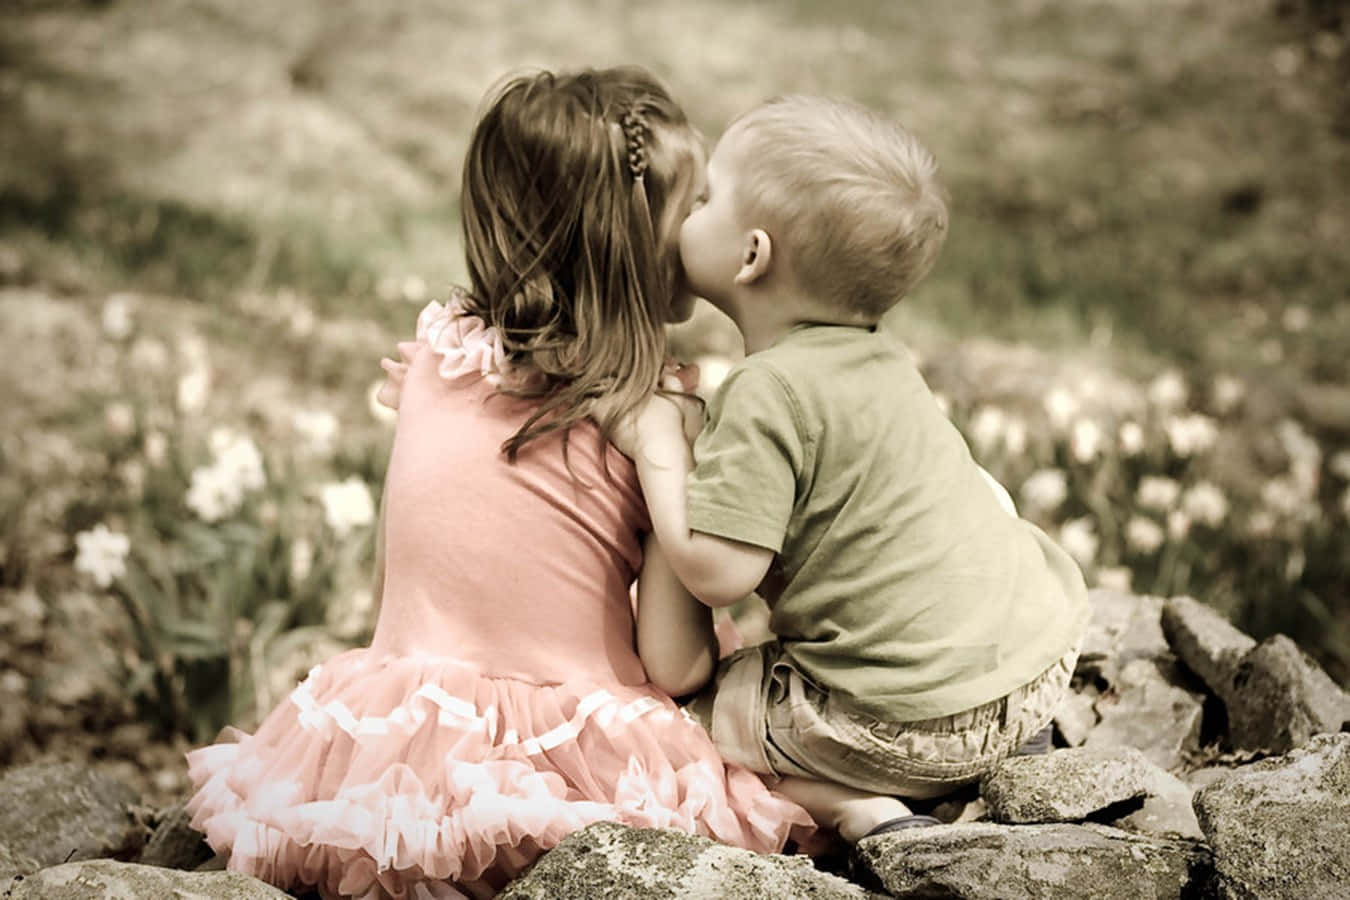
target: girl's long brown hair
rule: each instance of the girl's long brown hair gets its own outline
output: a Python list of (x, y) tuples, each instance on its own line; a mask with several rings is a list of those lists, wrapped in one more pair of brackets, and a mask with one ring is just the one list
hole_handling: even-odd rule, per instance
[[(678, 268), (676, 234), (692, 185), (700, 138), (665, 89), (651, 74), (636, 66), (556, 74), (545, 72), (511, 78), (492, 93), (471, 139), (463, 170), (462, 213), (471, 293), (467, 310), (499, 329), (508, 357), (526, 376), (504, 382), (503, 392), (542, 400), (537, 408), (502, 448), (512, 461), (527, 442), (551, 432), (563, 432), (593, 414), (604, 433), (656, 387), (665, 353), (664, 325), (669, 321)], [(646, 124), (648, 168), (640, 179), (632, 173), (622, 119), (632, 112)]]

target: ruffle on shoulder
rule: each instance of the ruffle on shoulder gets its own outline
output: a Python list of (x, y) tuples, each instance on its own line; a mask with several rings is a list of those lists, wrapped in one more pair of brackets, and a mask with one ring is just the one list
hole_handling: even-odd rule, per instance
[(432, 301), (419, 313), (416, 329), (417, 340), (425, 342), (439, 356), (438, 375), (451, 381), (468, 375), (478, 375), (497, 386), (510, 369), (499, 330), (485, 323), (483, 319), (467, 312), (465, 303), (467, 296), (461, 288), (453, 288), (446, 304)]

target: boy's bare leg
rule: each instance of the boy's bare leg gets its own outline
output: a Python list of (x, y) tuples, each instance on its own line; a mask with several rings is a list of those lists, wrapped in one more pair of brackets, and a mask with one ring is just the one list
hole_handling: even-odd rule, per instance
[(911, 810), (896, 797), (873, 794), (842, 785), (795, 776), (785, 776), (773, 783), (773, 788), (801, 806), (822, 826), (834, 828), (845, 841), (855, 843), (878, 825), (891, 819), (909, 815)]

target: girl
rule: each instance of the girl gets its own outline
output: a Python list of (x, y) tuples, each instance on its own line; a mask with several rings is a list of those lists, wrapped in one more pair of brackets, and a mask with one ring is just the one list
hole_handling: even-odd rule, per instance
[[(471, 288), (422, 310), (414, 342), (401, 343), (380, 396), (399, 411), (376, 554), (383, 605), (372, 644), (319, 665), (251, 736), (228, 728), (230, 740), (189, 753), (193, 823), (234, 868), (287, 888), (315, 886), (324, 897), (488, 897), (568, 833), (598, 820), (683, 829), (763, 853), (782, 849), (792, 826), (809, 827), (810, 817), (743, 768), (724, 765), (704, 731), (651, 683), (636, 650), (629, 588), (640, 568), (639, 605), (645, 615), (692, 608), (655, 551), (644, 556), (641, 535), (650, 529), (633, 466), (606, 439), (615, 421), (632, 410), (661, 376), (665, 323), (687, 313), (691, 299), (679, 295), (676, 238), (703, 157), (698, 136), (661, 85), (639, 68), (515, 77), (496, 92), (474, 130), (463, 171), (462, 211)], [(700, 658), (657, 682), (668, 690), (689, 691), (711, 671), (711, 659)]]

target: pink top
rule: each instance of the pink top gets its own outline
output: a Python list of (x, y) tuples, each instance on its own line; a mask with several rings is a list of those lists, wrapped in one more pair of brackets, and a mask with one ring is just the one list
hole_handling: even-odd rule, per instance
[(379, 654), (452, 656), (481, 668), (482, 674), (548, 684), (579, 678), (633, 685), (647, 681), (635, 649), (629, 588), (641, 564), (640, 533), (650, 528), (634, 468), (589, 422), (573, 427), (565, 461), (560, 437), (554, 434), (528, 443), (512, 465), (499, 450), (534, 408), (529, 402), (494, 393), (506, 366), (497, 335), (477, 318), (463, 317), (456, 298), (445, 307), (431, 302), (418, 318), (417, 342), (399, 346), (408, 364), (399, 403), (399, 419), (385, 487), (386, 567), (382, 609), (371, 649)]

